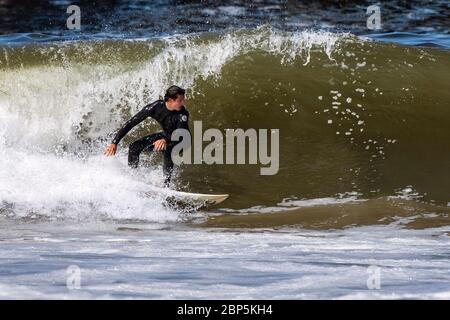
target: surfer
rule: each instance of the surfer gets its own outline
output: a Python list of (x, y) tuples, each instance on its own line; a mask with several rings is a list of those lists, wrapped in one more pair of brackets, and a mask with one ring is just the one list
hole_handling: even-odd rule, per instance
[(174, 164), (171, 155), (172, 148), (180, 141), (171, 141), (172, 132), (179, 128), (189, 130), (188, 124), (189, 114), (185, 106), (185, 90), (177, 86), (173, 85), (167, 89), (163, 100), (157, 100), (147, 105), (124, 124), (116, 134), (111, 143), (107, 147), (104, 153), (107, 156), (113, 156), (116, 152), (118, 143), (131, 129), (148, 117), (155, 119), (161, 126), (163, 131), (151, 134), (143, 137), (131, 143), (129, 147), (128, 160), (128, 165), (133, 168), (137, 167), (139, 163), (139, 156), (142, 151), (159, 151), (163, 152), (163, 171), (165, 178), (164, 185), (169, 186)]

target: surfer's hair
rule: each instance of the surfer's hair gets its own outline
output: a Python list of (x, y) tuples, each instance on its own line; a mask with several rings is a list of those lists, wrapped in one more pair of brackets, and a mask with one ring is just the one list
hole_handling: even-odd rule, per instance
[(180, 87), (176, 86), (177, 85), (172, 85), (172, 86), (168, 88), (166, 92), (164, 97), (164, 101), (168, 101), (170, 99), (176, 100), (179, 95), (183, 95), (185, 94), (185, 90)]

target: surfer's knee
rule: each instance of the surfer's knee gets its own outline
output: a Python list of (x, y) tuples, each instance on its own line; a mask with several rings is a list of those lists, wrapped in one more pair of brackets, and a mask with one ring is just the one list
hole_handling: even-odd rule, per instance
[(135, 155), (131, 153), (129, 153), (128, 158), (128, 163), (129, 167), (133, 168), (137, 168), (139, 163), (139, 155)]
[(172, 171), (174, 164), (171, 157), (171, 150), (165, 150), (163, 157), (163, 167), (164, 171), (168, 171), (166, 172)]
[(134, 142), (129, 145), (128, 161), (128, 165), (132, 168), (137, 168), (139, 163), (139, 159), (140, 151), (137, 143), (135, 142)]

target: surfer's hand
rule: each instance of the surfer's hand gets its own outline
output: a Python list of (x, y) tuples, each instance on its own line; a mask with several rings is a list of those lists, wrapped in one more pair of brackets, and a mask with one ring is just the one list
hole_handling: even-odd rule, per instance
[(111, 156), (115, 154), (116, 152), (116, 145), (114, 144), (110, 144), (110, 146), (109, 144), (105, 150), (104, 155), (109, 156)]
[(155, 152), (156, 151), (160, 151), (165, 149), (166, 147), (166, 141), (165, 139), (161, 139), (159, 140), (158, 140), (153, 143), (154, 147)]

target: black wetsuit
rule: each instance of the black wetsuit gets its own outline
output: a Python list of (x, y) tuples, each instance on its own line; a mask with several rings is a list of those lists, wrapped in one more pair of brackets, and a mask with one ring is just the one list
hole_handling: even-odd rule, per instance
[(145, 150), (149, 151), (153, 151), (154, 148), (153, 143), (158, 140), (164, 138), (167, 143), (164, 152), (164, 159), (163, 170), (166, 178), (165, 182), (167, 185), (170, 181), (171, 174), (173, 169), (173, 162), (171, 156), (171, 152), (173, 148), (180, 141), (171, 141), (171, 136), (174, 130), (180, 128), (189, 130), (188, 124), (189, 114), (184, 105), (180, 111), (172, 111), (167, 108), (164, 100), (158, 100), (148, 105), (147, 105), (140, 111), (127, 121), (117, 133), (112, 141), (112, 143), (117, 145), (124, 136), (135, 126), (148, 117), (151, 117), (156, 120), (162, 126), (163, 131), (146, 136), (131, 143), (129, 147), (128, 162), (129, 166), (134, 167), (138, 166), (140, 153)]

